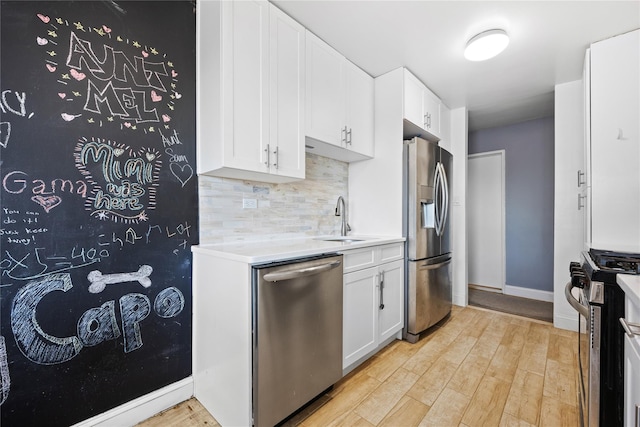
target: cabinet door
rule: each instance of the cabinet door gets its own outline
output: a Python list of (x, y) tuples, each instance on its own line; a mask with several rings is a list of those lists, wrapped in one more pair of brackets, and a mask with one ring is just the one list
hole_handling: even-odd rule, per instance
[(378, 298), (376, 294), (378, 279), (378, 267), (373, 267), (349, 273), (344, 275), (343, 318), (343, 369), (347, 367), (372, 351), (376, 348), (378, 331), (377, 326), (378, 308), (377, 304)]
[(270, 11), (270, 109), (269, 168), (271, 173), (292, 177), (305, 178), (304, 125), (305, 33), (305, 28), (271, 4)]
[(269, 34), (268, 30), (269, 20), (268, 2), (262, 1), (244, 1), (242, 2), (223, 2), (223, 82), (223, 96), (225, 112), (223, 126), (224, 162), (226, 166), (252, 171), (267, 172), (266, 151), (269, 135)]
[(423, 128), (435, 136), (440, 136), (440, 100), (428, 90), (423, 90)]
[(404, 262), (400, 260), (389, 263), (379, 266), (380, 275), (383, 284), (382, 291), (378, 285), (378, 296), (379, 342), (386, 340), (401, 330), (404, 324)]
[(307, 30), (306, 38), (306, 135), (310, 137), (340, 147), (345, 137), (344, 82), (343, 71), (344, 57), (312, 33)]
[(424, 86), (420, 81), (407, 71), (405, 69), (404, 76), (404, 117), (405, 119), (422, 128), (424, 127), (423, 104), (423, 94)]
[(625, 365), (624, 369), (625, 375), (625, 385), (624, 398), (625, 402), (624, 417), (624, 425), (627, 427), (635, 427), (640, 425), (640, 337), (632, 338), (625, 336)]
[(621, 247), (636, 248), (640, 239), (640, 170), (637, 163), (640, 158), (640, 127), (637, 122), (640, 115), (640, 45), (640, 29), (632, 32), (594, 43), (591, 47), (591, 128), (592, 246), (610, 249)]
[(346, 122), (347, 127), (346, 148), (352, 151), (371, 157), (374, 155), (374, 79), (349, 61), (345, 61), (346, 95)]

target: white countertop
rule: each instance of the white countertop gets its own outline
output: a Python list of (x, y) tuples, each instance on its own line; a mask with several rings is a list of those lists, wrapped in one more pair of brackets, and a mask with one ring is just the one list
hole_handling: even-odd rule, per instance
[(640, 275), (633, 275), (617, 274), (617, 282), (625, 293), (628, 298), (637, 306), (640, 307)]
[(191, 247), (193, 252), (244, 262), (252, 264), (278, 261), (316, 255), (326, 253), (340, 253), (348, 250), (393, 243), (400, 243), (405, 241), (404, 237), (381, 236), (362, 236), (355, 235), (345, 237), (351, 239), (359, 239), (359, 241), (347, 242), (321, 240), (329, 238), (340, 238), (340, 236), (323, 236), (283, 240), (254, 241), (199, 245)]

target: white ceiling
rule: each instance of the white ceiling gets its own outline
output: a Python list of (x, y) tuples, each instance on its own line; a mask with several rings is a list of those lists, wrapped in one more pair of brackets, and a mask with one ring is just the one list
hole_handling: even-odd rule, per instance
[[(439, 96), (449, 108), (468, 107), (470, 130), (506, 125), (553, 114), (553, 91), (556, 84), (581, 79), (585, 51), (590, 43), (635, 29), (640, 28), (640, 0), (612, 1), (467, 1), (387, 0), (383, 1), (289, 0), (272, 0), (276, 5), (372, 76), (376, 77), (404, 65)], [(494, 28), (504, 28), (510, 36), (510, 44), (502, 54), (485, 62), (468, 62), (463, 57), (463, 50), (468, 39), (480, 32)]]

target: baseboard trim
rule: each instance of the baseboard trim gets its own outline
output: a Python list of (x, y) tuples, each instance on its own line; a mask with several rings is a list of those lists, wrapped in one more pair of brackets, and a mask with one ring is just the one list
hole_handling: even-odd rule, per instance
[(121, 427), (131, 426), (147, 419), (160, 412), (186, 400), (193, 396), (193, 377), (191, 376), (182, 380), (135, 399), (106, 412), (74, 425), (73, 427), (92, 427), (96, 426), (103, 427)]
[(504, 294), (514, 296), (548, 302), (554, 302), (554, 293), (549, 291), (544, 291), (533, 289), (514, 286), (509, 285), (505, 285), (504, 290)]
[(553, 323), (556, 328), (569, 330), (573, 331), (578, 332), (578, 323), (577, 316), (573, 315), (570, 317), (562, 315), (554, 314), (554, 319)]

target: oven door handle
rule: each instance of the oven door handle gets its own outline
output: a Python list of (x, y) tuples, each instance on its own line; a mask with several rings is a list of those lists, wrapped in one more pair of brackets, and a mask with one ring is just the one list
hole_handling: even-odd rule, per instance
[(571, 282), (568, 282), (565, 288), (565, 296), (568, 303), (581, 315), (587, 319), (589, 319), (590, 314), (588, 309), (584, 306), (572, 295), (571, 291), (573, 287)]

